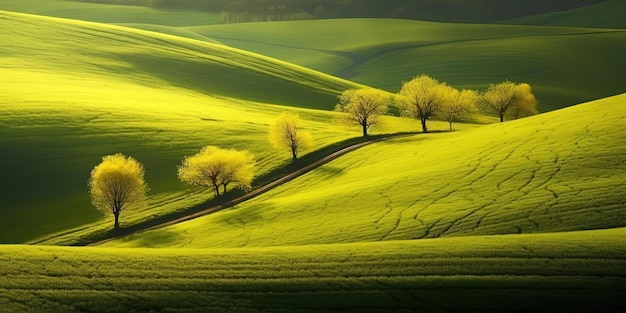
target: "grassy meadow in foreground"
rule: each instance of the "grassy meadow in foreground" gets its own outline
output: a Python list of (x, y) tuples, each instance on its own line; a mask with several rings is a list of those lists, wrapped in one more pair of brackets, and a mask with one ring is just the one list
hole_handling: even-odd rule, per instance
[(344, 156), (270, 192), (225, 211), (164, 228), (130, 236), (107, 244), (124, 247), (228, 247), (286, 245), (390, 240), (469, 235), (530, 233), (620, 227), (626, 225), (626, 179), (626, 111), (624, 105), (626, 94), (617, 96), (515, 121), (458, 132), (423, 135), (377, 143)]
[(550, 234), (462, 237), (421, 240), (291, 247), (228, 249), (129, 249), (20, 246), (0, 246), (0, 260), (5, 265), (0, 270), (0, 312), (207, 312), (310, 312), (331, 311), (354, 312), (412, 312), (416, 310), (448, 312), (616, 312), (626, 309), (626, 301), (622, 296), (626, 290), (625, 229), (618, 229)]
[[(0, 83), (4, 91), (0, 103), (0, 143), (2, 147), (0, 181), (3, 191), (3, 205), (0, 209), (0, 242), (19, 243), (73, 227), (96, 230), (106, 228), (109, 223), (90, 205), (86, 184), (90, 171), (104, 155), (120, 152), (133, 156), (146, 166), (150, 206), (147, 211), (122, 213), (122, 224), (131, 225), (140, 220), (198, 204), (210, 197), (210, 192), (203, 194), (180, 183), (176, 176), (176, 167), (184, 157), (209, 144), (249, 150), (257, 156), (259, 174), (265, 173), (289, 161), (289, 153), (280, 154), (270, 148), (267, 138), (268, 124), (282, 112), (289, 111), (300, 114), (305, 129), (313, 133), (316, 148), (360, 135), (358, 128), (343, 128), (334, 123), (335, 113), (297, 107), (332, 108), (340, 91), (358, 85), (279, 61), (218, 45), (115, 26), (0, 12), (0, 37), (8, 39), (0, 48)], [(382, 129), (377, 132), (416, 130), (418, 126), (411, 121), (391, 117), (388, 130)]]

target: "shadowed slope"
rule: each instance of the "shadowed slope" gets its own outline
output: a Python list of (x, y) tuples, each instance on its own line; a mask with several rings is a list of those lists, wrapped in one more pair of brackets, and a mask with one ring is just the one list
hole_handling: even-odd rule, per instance
[(419, 135), (411, 139), (400, 139), (369, 146), (334, 161), (264, 195), (223, 212), (165, 228), (128, 237), (110, 245), (138, 247), (225, 247), (348, 242), (491, 234), (547, 232), (626, 226), (626, 214), (623, 209), (626, 201), (626, 114), (625, 94), (529, 118), (456, 133)]

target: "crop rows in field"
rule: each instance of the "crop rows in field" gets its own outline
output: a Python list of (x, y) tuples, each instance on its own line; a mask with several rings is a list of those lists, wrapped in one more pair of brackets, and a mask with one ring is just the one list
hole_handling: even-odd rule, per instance
[(626, 251), (622, 244), (626, 233), (621, 229), (571, 233), (455, 238), (414, 241), (394, 241), (378, 243), (242, 249), (220, 249), (210, 250), (74, 248), (24, 246), (0, 246), (0, 310), (23, 310), (35, 312), (75, 311), (94, 312), (104, 309), (109, 312), (158, 311), (269, 311), (340, 310), (382, 312), (392, 310), (405, 311), (435, 307), (452, 311), (459, 309), (497, 311), (507, 306), (522, 310), (543, 308), (562, 312), (574, 308), (625, 309), (626, 301), (616, 296), (626, 291)]

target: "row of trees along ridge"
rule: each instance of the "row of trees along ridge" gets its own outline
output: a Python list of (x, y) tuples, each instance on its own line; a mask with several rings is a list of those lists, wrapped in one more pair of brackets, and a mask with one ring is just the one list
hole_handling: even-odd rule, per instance
[(403, 83), (402, 87), (398, 94), (393, 96), (383, 91), (371, 88), (345, 90), (339, 97), (339, 101), (334, 110), (345, 113), (345, 122), (359, 125), (362, 129), (363, 136), (367, 136), (370, 126), (377, 124), (381, 115), (387, 114), (389, 105), (395, 102), (403, 116), (418, 119), (421, 123), (423, 132), (428, 132), (427, 121), (433, 119), (448, 121), (451, 132), (453, 128), (452, 123), (464, 114), (474, 113), (480, 110), (484, 112), (498, 115), (500, 122), (504, 122), (505, 117), (516, 118), (537, 114), (537, 101), (532, 92), (530, 85), (523, 83), (514, 83), (507, 80), (501, 83), (491, 85), (482, 93), (472, 90), (458, 90), (427, 75), (423, 74)]

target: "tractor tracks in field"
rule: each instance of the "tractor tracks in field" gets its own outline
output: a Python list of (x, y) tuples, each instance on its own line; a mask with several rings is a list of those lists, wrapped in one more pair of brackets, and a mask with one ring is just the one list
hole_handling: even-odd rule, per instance
[(267, 183), (244, 194), (236, 198), (223, 203), (189, 214), (150, 226), (142, 227), (126, 233), (112, 236), (102, 240), (86, 244), (88, 246), (95, 246), (103, 244), (107, 242), (131, 235), (161, 228), (176, 224), (227, 209), (265, 193), (276, 187), (286, 183), (338, 158), (348, 153), (368, 145), (388, 140), (418, 135), (420, 133), (401, 133), (382, 136), (351, 144), (329, 154), (299, 169), (293, 171), (277, 179)]

